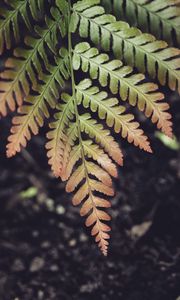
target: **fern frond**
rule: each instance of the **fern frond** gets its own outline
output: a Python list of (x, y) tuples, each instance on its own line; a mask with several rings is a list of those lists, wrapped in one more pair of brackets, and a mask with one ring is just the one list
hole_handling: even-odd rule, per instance
[(100, 92), (98, 87), (92, 86), (91, 80), (85, 80), (79, 84), (76, 88), (77, 92), (77, 98), (80, 103), (86, 108), (90, 107), (93, 112), (98, 111), (99, 119), (105, 119), (107, 125), (111, 128), (113, 127), (116, 133), (121, 132), (122, 138), (127, 138), (128, 142), (132, 143), (136, 146), (140, 147), (140, 149), (144, 149), (145, 151), (152, 152), (150, 147), (149, 142), (141, 129), (139, 129), (139, 123), (133, 121), (135, 117), (131, 114), (124, 114), (125, 110), (125, 107), (119, 105), (119, 102), (117, 98), (107, 98), (108, 94), (104, 91)]
[(93, 144), (91, 140), (86, 140), (88, 141), (84, 141), (83, 147), (84, 145), (84, 151), (88, 158), (92, 158), (95, 161), (111, 175), (111, 176), (116, 177), (117, 177), (117, 170), (115, 165), (112, 161), (110, 157), (105, 153), (104, 149), (101, 149), (98, 144)]
[[(59, 111), (55, 116), (56, 120), (52, 123), (50, 132), (48, 134), (49, 141), (47, 145), (48, 153), (52, 167), (57, 163), (57, 167), (52, 169), (56, 175), (60, 176), (63, 181), (67, 181), (66, 192), (75, 192), (73, 199), (73, 204), (78, 205), (82, 203), (80, 214), (87, 217), (86, 226), (93, 226), (92, 232), (102, 251), (106, 256), (109, 235), (106, 233), (111, 229), (103, 222), (110, 220), (109, 215), (98, 208), (110, 208), (110, 202), (105, 199), (101, 199), (98, 193), (111, 197), (114, 193), (112, 186), (112, 181), (111, 177), (117, 177), (117, 169), (113, 159), (117, 164), (122, 164), (122, 154), (118, 145), (111, 136), (109, 130), (104, 129), (102, 125), (95, 120), (93, 120), (89, 114), (78, 114), (78, 118), (74, 118), (74, 97), (67, 94), (62, 94), (63, 103), (57, 107)], [(77, 104), (81, 104), (80, 94), (76, 88), (76, 94)], [(57, 158), (55, 163), (55, 153)]]
[(35, 90), (37, 89), (38, 83), (37, 84), (38, 79), (36, 74), (38, 74), (39, 78), (43, 80), (43, 73), (42, 69), (41, 60), (43, 60), (45, 66), (48, 70), (49, 61), (48, 58), (47, 47), (55, 56), (56, 52), (56, 47), (58, 43), (58, 37), (57, 32), (60, 32), (63, 37), (66, 32), (65, 26), (60, 14), (59, 15), (58, 10), (51, 10), (54, 17), (58, 18), (58, 22), (53, 18), (45, 17), (46, 24), (45, 28), (36, 27), (37, 38), (27, 37), (25, 43), (28, 48), (21, 48), (15, 49), (13, 58), (9, 58), (6, 63), (6, 70), (0, 74), (1, 81), (0, 82), (0, 116), (6, 116), (7, 112), (7, 108), (14, 111), (17, 103), (18, 106), (22, 105), (24, 97), (29, 95), (31, 87)]
[(92, 79), (98, 79), (103, 88), (109, 84), (110, 89), (113, 94), (119, 93), (122, 100), (128, 100), (130, 104), (134, 106), (137, 104), (138, 108), (142, 111), (144, 111), (146, 116), (151, 118), (152, 122), (157, 124), (158, 129), (160, 129), (166, 134), (171, 137), (172, 133), (172, 128), (171, 115), (166, 111), (169, 109), (169, 105), (161, 101), (165, 96), (157, 91), (157, 85), (150, 83), (145, 83), (141, 81), (146, 77), (142, 74), (132, 74), (132, 68), (127, 66), (123, 66), (122, 62), (118, 60), (114, 60), (110, 61), (107, 54), (99, 54), (99, 51), (95, 48), (91, 48), (88, 43), (81, 43), (76, 46), (74, 52), (74, 57), (73, 61), (74, 69), (76, 70), (80, 68), (85, 72), (89, 72)]
[(31, 0), (33, 1), (25, 0), (8, 0), (8, 2), (0, 3), (6, 5), (0, 9), (0, 53), (1, 55), (5, 48), (6, 49), (11, 49), (13, 38), (17, 43), (20, 39), (20, 32), (21, 32), (19, 19), (20, 17), (30, 31), (32, 28), (28, 14), (28, 10), (29, 10), (31, 14), (33, 19), (37, 21), (40, 20), (40, 19), (44, 12), (44, 1), (42, 0)]
[[(108, 186), (112, 186), (112, 180), (109, 174), (104, 170), (93, 162), (87, 161), (86, 165), (87, 167), (88, 173), (96, 177), (96, 179), (98, 179), (104, 184)], [(75, 191), (75, 190), (79, 184), (83, 181), (84, 177), (84, 169), (83, 165), (80, 165), (75, 171), (68, 181), (67, 185), (66, 186), (66, 190), (67, 192), (71, 192)]]
[[(110, 237), (109, 233), (107, 233), (111, 230), (108, 225), (104, 223), (104, 221), (108, 221), (111, 219), (109, 215), (100, 208), (109, 208), (110, 206), (110, 202), (102, 198), (95, 196), (92, 192), (87, 200), (86, 199), (81, 210), (81, 216), (86, 216), (88, 215), (86, 222), (86, 226), (88, 227), (93, 226), (91, 232), (92, 235), (95, 236), (95, 240), (100, 248), (102, 252), (106, 257), (107, 253), (107, 249), (109, 244), (108, 240)], [(90, 181), (90, 182), (85, 184), (86, 187), (87, 185), (87, 189), (91, 190), (92, 186), (95, 190), (95, 188), (93, 185), (94, 181)], [(76, 203), (77, 198), (74, 198), (74, 202), (73, 200), (74, 205), (78, 205)]]
[[(103, 128), (103, 125), (99, 124), (96, 120), (92, 118), (90, 114), (84, 114), (79, 117), (80, 119), (81, 128), (82, 132), (85, 132), (90, 138), (95, 139), (96, 143), (98, 143), (108, 154), (118, 165), (123, 165), (123, 155), (119, 147), (118, 143), (116, 143), (111, 135), (110, 131)], [(79, 96), (78, 89), (77, 90), (77, 97)]]
[(54, 115), (54, 117), (55, 121), (49, 124), (51, 130), (48, 132), (47, 137), (50, 141), (46, 144), (46, 149), (48, 150), (47, 155), (49, 159), (49, 163), (53, 172), (56, 177), (63, 177), (62, 172), (64, 164), (67, 160), (64, 156), (68, 155), (71, 149), (72, 143), (72, 141), (71, 143), (73, 137), (71, 133), (66, 134), (67, 128), (69, 128), (69, 124), (72, 120), (74, 116), (74, 106), (72, 101), (72, 97), (66, 94), (62, 94), (61, 97), (64, 103), (56, 105), (59, 112)]
[(64, 17), (67, 17), (69, 10), (68, 1), (66, 0), (56, 0), (55, 2), (60, 11)]
[(49, 73), (48, 75), (44, 76), (44, 83), (37, 86), (38, 95), (32, 95), (28, 96), (25, 100), (26, 104), (25, 104), (18, 109), (20, 115), (12, 119), (13, 126), (11, 130), (12, 135), (8, 139), (9, 143), (7, 146), (7, 156), (10, 157), (16, 154), (16, 152), (20, 152), (21, 146), (25, 147), (32, 134), (38, 134), (39, 130), (39, 127), (42, 127), (44, 123), (44, 117), (48, 118), (49, 116), (48, 106), (55, 109), (56, 102), (60, 95), (60, 89), (63, 85), (65, 80), (69, 79), (69, 72), (68, 63), (69, 65), (68, 51), (65, 49), (61, 49), (58, 59), (56, 56), (56, 65), (49, 65), (48, 69)]
[(179, 8), (180, 0), (167, 0), (163, 1), (159, 0), (150, 1), (146, 0), (115, 0), (113, 1), (107, 0), (110, 7), (110, 2), (113, 7), (113, 11), (117, 17), (121, 19), (121, 20), (126, 19), (129, 24), (135, 25), (145, 32), (149, 32), (153, 34), (158, 38), (165, 40), (169, 43), (177, 45), (180, 45), (180, 6)]
[[(112, 182), (110, 176), (117, 176), (116, 169), (112, 162), (104, 152), (89, 140), (82, 140), (77, 148), (78, 150), (76, 153), (73, 149), (71, 159), (75, 154), (77, 155), (73, 160), (77, 162), (81, 160), (80, 166), (74, 171), (72, 170), (69, 174), (69, 179), (67, 183), (66, 190), (69, 192), (76, 190), (76, 192), (73, 198), (73, 204), (76, 205), (83, 204), (80, 212), (81, 216), (87, 216), (86, 226), (93, 226), (91, 232), (99, 246), (104, 255), (107, 255), (107, 250), (108, 242), (107, 240), (111, 237), (107, 233), (111, 228), (105, 224), (104, 221), (110, 221), (110, 216), (105, 212), (101, 209), (110, 207), (110, 202), (107, 200), (96, 196), (96, 193), (104, 194), (106, 196), (113, 196), (114, 192), (112, 188)], [(94, 176), (95, 179), (92, 179), (91, 176)], [(93, 161), (89, 161), (90, 157)], [(96, 166), (95, 162), (98, 163)]]
[[(66, 181), (69, 175), (67, 177), (67, 171), (70, 173), (72, 169), (70, 167), (69, 171), (68, 168), (67, 168), (70, 157), (71, 150), (75, 147), (75, 143), (77, 139), (78, 135), (78, 127), (76, 122), (72, 123), (70, 123), (68, 129), (67, 127), (66, 137), (64, 145), (64, 152), (62, 157), (63, 157), (62, 169), (60, 175), (62, 181)], [(74, 165), (73, 163), (72, 165)]]
[[(94, 160), (112, 176), (117, 178), (117, 172), (115, 164), (112, 161), (105, 152), (105, 150), (101, 149), (97, 144), (93, 144), (91, 140), (84, 140), (83, 143), (83, 150), (86, 156), (89, 158)], [(81, 152), (81, 146), (79, 143), (78, 145), (74, 147), (72, 151), (70, 151), (70, 153), (68, 161), (66, 167), (65, 166), (63, 177), (62, 176), (63, 181), (65, 181), (69, 178), (72, 171), (78, 161), (81, 157), (82, 153)], [(77, 140), (77, 135), (76, 138)]]
[[(167, 42), (156, 40), (151, 34), (144, 34), (138, 29), (133, 27), (129, 27), (128, 23), (119, 21), (119, 23), (114, 16), (105, 14), (103, 7), (96, 5), (100, 2), (97, 0), (89, 1), (83, 0), (85, 1), (79, 1), (74, 4), (71, 22), (71, 29), (74, 33), (78, 29), (80, 36), (84, 38), (90, 37), (95, 44), (100, 44), (105, 51), (109, 51), (112, 49), (116, 57), (121, 59), (127, 64), (137, 68), (142, 73), (146, 72), (153, 78), (157, 78), (162, 85), (167, 84), (171, 90), (177, 90), (180, 92), (180, 69), (179, 71), (180, 59), (178, 56), (180, 53), (179, 49), (168, 47)], [(111, 40), (112, 42), (112, 48), (111, 45)]]
[[(103, 221), (108, 221), (112, 218), (107, 213), (102, 210), (102, 208), (109, 208), (110, 206), (110, 202), (103, 198), (98, 197), (96, 196), (91, 192), (89, 197), (85, 201), (85, 197), (80, 198), (81, 202), (77, 201), (79, 199), (79, 195), (78, 192), (77, 192), (73, 199), (73, 204), (76, 205), (83, 203), (82, 207), (80, 211), (81, 216), (87, 216), (86, 225), (88, 227), (92, 226), (92, 228), (91, 232), (92, 236), (95, 236), (95, 240), (98, 244), (99, 247), (104, 255), (106, 256), (109, 243), (108, 241), (110, 238), (109, 231), (112, 229)], [(88, 191), (95, 190), (95, 186), (93, 181), (92, 180), (90, 181), (85, 183), (83, 187), (84, 191), (83, 190), (84, 195), (89, 194)]]
[[(119, 106), (117, 98), (107, 99), (107, 92), (100, 92), (97, 87), (92, 87), (92, 82), (89, 80), (84, 80), (75, 86), (75, 97), (77, 105), (83, 105), (86, 109), (89, 108), (94, 112), (98, 111), (99, 118), (99, 122), (93, 119), (90, 114), (81, 114), (73, 109), (74, 101), (74, 96), (63, 94), (62, 99), (64, 103), (57, 108), (61, 111), (55, 115), (56, 120), (51, 124), (51, 130), (48, 134), (49, 143), (47, 144), (48, 154), (54, 173), (59, 176), (66, 182), (67, 179), (66, 192), (75, 192), (73, 199), (73, 205), (83, 204), (80, 213), (83, 216), (87, 216), (86, 226), (92, 226), (91, 232), (99, 246), (102, 252), (106, 255), (107, 251), (110, 227), (103, 222), (110, 221), (110, 216), (101, 209), (110, 207), (110, 202), (105, 198), (114, 194), (111, 177), (117, 177), (117, 169), (114, 161), (122, 166), (122, 154), (117, 143), (113, 139), (109, 130), (104, 129), (101, 120), (105, 120), (108, 126), (114, 129), (118, 133), (121, 131), (123, 137), (127, 137), (128, 141), (131, 142), (150, 152), (151, 151), (147, 137), (143, 136), (143, 131), (138, 128), (139, 124), (136, 122), (132, 122), (133, 116), (129, 114), (124, 114), (124, 107)], [(70, 110), (68, 114), (68, 106)], [(74, 111), (76, 116), (74, 119)]]

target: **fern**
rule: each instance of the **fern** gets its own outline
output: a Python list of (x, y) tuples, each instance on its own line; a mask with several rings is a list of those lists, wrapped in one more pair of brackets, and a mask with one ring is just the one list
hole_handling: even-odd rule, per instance
[[(62, 95), (62, 97), (63, 103), (58, 105), (57, 108), (60, 111), (54, 115), (55, 122), (51, 123), (50, 124), (50, 128), (52, 129), (47, 135), (47, 137), (50, 141), (46, 144), (46, 148), (49, 150), (47, 154), (49, 158), (49, 163), (51, 166), (52, 170), (56, 177), (62, 176), (61, 175), (61, 174), (63, 167), (63, 163), (68, 160), (64, 157), (68, 153), (69, 155), (70, 148), (73, 143), (75, 136), (74, 136), (76, 128), (72, 126), (72, 128), (70, 128), (71, 132), (72, 133), (68, 132), (67, 136), (66, 133), (66, 129), (70, 122), (73, 118), (74, 114), (74, 108), (72, 100), (66, 95)], [(67, 145), (65, 150), (65, 144)]]
[(77, 86), (77, 90), (81, 98), (80, 98), (85, 108), (91, 106), (92, 111), (98, 110), (98, 114), (101, 119), (106, 119), (106, 122), (109, 127), (114, 127), (115, 132), (118, 133), (121, 131), (122, 136), (127, 138), (129, 142), (134, 142), (135, 145), (146, 151), (151, 152), (151, 150), (147, 138), (143, 135), (143, 131), (139, 129), (139, 124), (131, 121), (135, 118), (130, 114), (123, 114), (126, 109), (122, 106), (118, 105), (118, 101), (116, 98), (106, 99), (106, 92), (100, 92), (99, 94), (99, 89), (95, 87), (87, 89), (89, 82), (85, 83), (86, 84), (81, 83), (81, 87), (79, 89)]
[(33, 85), (33, 89), (36, 89), (37, 81), (36, 77), (35, 72), (39, 73), (39, 77), (42, 72), (42, 68), (41, 66), (40, 59), (42, 59), (46, 65), (48, 70), (48, 57), (46, 52), (45, 47), (49, 47), (50, 50), (56, 55), (56, 46), (58, 43), (57, 29), (60, 31), (62, 36), (66, 35), (65, 34), (65, 28), (58, 11), (52, 9), (52, 13), (58, 20), (57, 22), (53, 17), (52, 19), (47, 17), (45, 18), (46, 28), (35, 27), (35, 29), (37, 36), (36, 38), (28, 36), (25, 40), (25, 45), (29, 48), (23, 49), (18, 48), (14, 50), (14, 57), (10, 58), (6, 61), (6, 69), (0, 76), (1, 79), (5, 79), (0, 82), (0, 92), (1, 96), (0, 101), (0, 115), (6, 116), (7, 112), (7, 107), (14, 111), (17, 103), (18, 107), (22, 104), (24, 96), (28, 96), (31, 88), (30, 81)]
[[(2, 3), (1, 2), (2, 7), (0, 11), (0, 34), (1, 38), (0, 49), (0, 53), (1, 55), (3, 51), (6, 47), (6, 49), (10, 49), (12, 45), (12, 44), (13, 37), (17, 43), (20, 39), (20, 21), (22, 20), (30, 31), (32, 28), (30, 20), (28, 14), (28, 8), (30, 11), (31, 15), (34, 20), (39, 21), (41, 18), (44, 11), (44, 1), (42, 0), (12, 0), (6, 1), (4, 0), (4, 3)], [(21, 20), (19, 20), (19, 17), (21, 17)], [(11, 32), (12, 29), (12, 34)]]
[[(112, 181), (110, 175), (116, 177), (117, 173), (116, 166), (101, 147), (93, 143), (92, 139), (82, 139), (82, 133), (87, 127), (89, 116), (84, 115), (80, 116), (77, 113), (77, 106), (76, 101), (78, 95), (70, 96), (66, 94), (62, 96), (65, 103), (61, 109), (60, 107), (60, 113), (58, 116), (58, 122), (51, 125), (51, 127), (56, 128), (54, 133), (54, 130), (48, 134), (50, 141), (46, 147), (51, 150), (47, 153), (51, 158), (50, 163), (54, 170), (54, 163), (52, 150), (54, 147), (54, 137), (52, 140), (52, 133), (57, 137), (60, 132), (59, 128), (62, 126), (61, 136), (59, 136), (59, 140), (63, 146), (61, 148), (61, 152), (59, 156), (59, 166), (63, 166), (57, 173), (63, 180), (68, 180), (66, 188), (67, 192), (72, 192), (78, 188), (73, 198), (73, 204), (78, 205), (84, 201), (81, 211), (81, 215), (86, 215), (91, 212), (86, 221), (86, 225), (89, 226), (93, 225), (92, 235), (96, 235), (96, 240), (99, 244), (99, 246), (104, 254), (106, 255), (108, 242), (106, 240), (110, 237), (107, 233), (110, 229), (107, 225), (102, 222), (105, 220), (111, 220), (108, 214), (98, 209), (98, 207), (110, 207), (110, 202), (94, 195), (96, 191), (106, 195), (112, 196), (114, 192), (112, 188)], [(97, 136), (97, 126), (94, 131), (94, 128), (89, 126), (85, 133), (89, 133), (90, 138), (92, 135)], [(106, 147), (110, 148), (110, 144), (108, 144), (109, 138), (106, 131), (103, 132), (103, 128), (101, 128), (102, 134), (103, 134)], [(115, 152), (109, 149), (112, 155), (117, 155), (119, 151), (118, 145), (110, 138), (114, 145)], [(69, 111), (67, 107), (70, 105), (71, 109), (70, 119), (65, 115), (65, 111)], [(76, 113), (76, 121), (75, 125), (69, 121)], [(69, 132), (73, 127), (74, 131), (70, 139), (70, 143), (68, 142)], [(67, 142), (69, 145), (69, 151), (64, 151)], [(79, 187), (80, 183), (85, 180), (84, 184)], [(64, 125), (68, 126), (68, 130), (65, 130)], [(97, 179), (91, 179), (92, 174)], [(74, 102), (75, 109), (71, 106)], [(68, 159), (65, 158), (68, 152)], [(62, 162), (66, 162), (64, 167)], [(103, 140), (100, 145), (103, 146)], [(93, 161), (89, 161), (90, 158)], [(90, 121), (89, 125), (92, 124)]]
[(127, 20), (131, 25), (135, 25), (134, 24), (145, 32), (149, 32), (155, 35), (159, 38), (165, 40), (170, 43), (176, 45), (180, 45), (180, 26), (179, 28), (180, 20), (180, 13), (179, 0), (168, 0), (164, 1), (158, 0), (153, 1), (143, 0), (112, 0), (105, 0), (101, 2), (106, 6), (107, 11), (114, 11), (117, 17), (118, 18)]
[[(89, 72), (92, 79), (99, 79), (99, 83), (104, 87), (108, 85), (108, 77), (110, 90), (114, 94), (119, 94), (120, 98), (124, 101), (128, 99), (130, 104), (134, 106), (137, 104), (139, 109), (143, 111), (145, 110), (145, 114), (147, 117), (151, 116), (153, 123), (158, 123), (158, 128), (162, 130), (167, 135), (171, 136), (172, 132), (171, 123), (169, 120), (171, 116), (165, 111), (170, 107), (165, 103), (159, 103), (164, 97), (162, 93), (157, 92), (157, 86), (152, 83), (141, 83), (144, 78), (143, 74), (132, 74), (132, 67), (123, 66), (121, 61), (116, 60), (110, 61), (107, 54), (100, 54), (99, 56), (99, 51), (95, 48), (91, 48), (88, 43), (82, 43), (77, 45), (74, 52), (74, 69), (79, 69), (81, 65), (82, 70), (86, 72), (89, 68)], [(112, 103), (114, 101), (109, 101)]]
[(128, 23), (116, 21), (115, 17), (111, 15), (106, 15), (103, 7), (97, 5), (100, 0), (95, 0), (88, 2), (87, 0), (83, 6), (80, 0), (73, 7), (73, 13), (71, 25), (73, 33), (77, 28), (81, 37), (86, 38), (89, 36), (95, 44), (100, 44), (105, 51), (110, 51), (111, 47), (111, 38), (113, 43), (112, 49), (116, 57), (121, 59), (126, 63), (135, 67), (141, 72), (146, 72), (153, 78), (157, 78), (162, 85), (168, 84), (169, 88), (173, 90), (179, 89), (178, 90), (180, 94), (180, 80), (179, 82), (180, 73), (179, 69), (180, 59), (176, 56), (180, 55), (180, 50), (175, 48), (168, 47), (166, 41), (159, 41), (149, 34), (142, 34), (140, 30), (133, 27), (129, 27)]
[(63, 85), (65, 80), (69, 79), (67, 53), (65, 49), (61, 49), (60, 54), (58, 58), (56, 58), (56, 66), (46, 65), (50, 74), (43, 76), (44, 83), (40, 85), (36, 86), (36, 88), (38, 91), (38, 95), (31, 95), (26, 98), (25, 101), (28, 104), (23, 104), (19, 109), (20, 116), (14, 117), (12, 123), (13, 121), (13, 126), (11, 130), (12, 135), (10, 135), (9, 139), (9, 143), (7, 146), (7, 152), (8, 158), (20, 151), (20, 147), (23, 146), (25, 147), (32, 134), (38, 134), (38, 126), (42, 127), (44, 123), (44, 117), (48, 118), (49, 116), (48, 108), (47, 104), (52, 108), (54, 108), (59, 96), (59, 86)]
[[(148, 152), (152, 152), (149, 140), (132, 113), (127, 112), (125, 101), (142, 112), (146, 117), (168, 136), (172, 137), (172, 123), (168, 105), (164, 99), (164, 95), (160, 90), (158, 84), (154, 83), (154, 79), (174, 90), (180, 91), (179, 49), (169, 47), (165, 41), (158, 41), (151, 34), (142, 33), (139, 29), (129, 26), (125, 21), (117, 21), (113, 15), (105, 14), (105, 9), (116, 9), (117, 13), (123, 11), (122, 20), (131, 15), (135, 18), (138, 26), (142, 24), (148, 25), (147, 32), (160, 25), (162, 38), (172, 41), (172, 33), (176, 31), (178, 36), (178, 29), (176, 25), (178, 17), (173, 11), (176, 1), (171, 8), (167, 0), (166, 5), (154, 0), (155, 8), (150, 1), (129, 1), (129, 8), (124, 1), (113, 1), (113, 8), (108, 0), (102, 1), (103, 6), (99, 5), (100, 1), (96, 0), (75, 1), (74, 6), (71, 1), (59, 0), (46, 2), (42, 0), (25, 1), (21, 0), (5, 0), (0, 13), (0, 51), (2, 59), (5, 60), (4, 68), (0, 73), (0, 117), (6, 116), (9, 111), (18, 111), (18, 115), (13, 117), (11, 133), (8, 139), (7, 150), (7, 156), (11, 157), (25, 147), (32, 136), (39, 133), (39, 128), (44, 126), (45, 120), (50, 118), (46, 146), (48, 161), (55, 176), (66, 182), (66, 192), (74, 193), (73, 200), (73, 205), (81, 205), (80, 215), (86, 217), (86, 226), (91, 227), (91, 232), (104, 255), (107, 255), (110, 226), (106, 222), (111, 220), (107, 210), (110, 206), (110, 197), (114, 196), (113, 179), (118, 176), (117, 166), (123, 166), (123, 154), (118, 141), (123, 139)], [(25, 39), (20, 33), (20, 24), (24, 24)], [(79, 38), (86, 38), (85, 42)], [(79, 41), (73, 45), (72, 41)], [(153, 19), (157, 20), (151, 25)], [(98, 47), (93, 47), (91, 42)]]

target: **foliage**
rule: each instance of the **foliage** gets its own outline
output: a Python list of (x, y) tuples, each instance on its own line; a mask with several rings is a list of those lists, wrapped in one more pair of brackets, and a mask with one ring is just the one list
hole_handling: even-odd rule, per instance
[(161, 132), (157, 131), (158, 132), (155, 132), (156, 139), (157, 138), (168, 148), (175, 151), (179, 151), (180, 149), (180, 144), (175, 136), (174, 136), (171, 138), (166, 135), (165, 135)]
[[(168, 106), (158, 84), (164, 85), (173, 91), (180, 92), (179, 49), (167, 45), (165, 39), (173, 45), (175, 36), (175, 44), (179, 45), (179, 13), (178, 0), (154, 1), (140, 0), (121, 1), (97, 0), (68, 1), (64, 0), (49, 1), (37, 0), (3, 0), (0, 12), (0, 53), (4, 62), (4, 68), (0, 73), (0, 117), (6, 116), (9, 111), (18, 111), (18, 115), (12, 118), (12, 127), (7, 146), (7, 156), (11, 157), (25, 147), (32, 136), (39, 133), (39, 128), (44, 126), (45, 119), (50, 119), (46, 146), (49, 163), (55, 176), (67, 181), (66, 188), (67, 192), (74, 192), (73, 205), (81, 205), (80, 216), (86, 216), (86, 226), (92, 227), (91, 233), (105, 256), (107, 252), (110, 227), (106, 223), (111, 219), (105, 209), (110, 207), (109, 197), (114, 195), (112, 177), (118, 177), (117, 165), (123, 165), (123, 155), (119, 145), (120, 136), (136, 146), (148, 152), (152, 152), (148, 138), (141, 128), (134, 115), (128, 111), (128, 104), (142, 112), (167, 136), (172, 137), (172, 124)], [(143, 27), (164, 40), (158, 40), (151, 34), (143, 33), (137, 28), (130, 26), (124, 19), (135, 22), (139, 28)], [(106, 14), (105, 9), (115, 11), (120, 21), (116, 20), (115, 15)], [(52, 111), (56, 112), (52, 121)]]
[(118, 19), (125, 20), (130, 24), (135, 25), (142, 30), (153, 34), (158, 38), (163, 39), (169, 43), (176, 46), (180, 46), (180, 5), (179, 7), (180, 1), (178, 0), (167, 0), (163, 1), (159, 0), (155, 0), (151, 1), (147, 0), (102, 0), (102, 3), (105, 7), (107, 11), (113, 11)]

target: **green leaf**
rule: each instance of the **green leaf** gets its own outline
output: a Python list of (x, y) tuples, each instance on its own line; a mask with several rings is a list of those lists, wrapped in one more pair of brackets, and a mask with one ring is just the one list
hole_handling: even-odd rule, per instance
[(101, 6), (97, 6), (90, 2), (88, 7), (85, 0), (74, 5), (73, 11), (79, 19), (79, 24), (76, 20), (73, 30), (78, 30), (81, 37), (85, 38), (89, 37), (97, 45), (101, 44), (102, 48), (106, 51), (113, 51), (116, 57), (122, 60), (127, 64), (137, 68), (140, 72), (144, 73), (146, 72), (154, 79), (158, 79), (162, 85), (168, 85), (171, 90), (177, 90), (180, 94), (180, 72), (179, 68), (180, 62), (180, 49), (168, 47), (167, 42), (157, 40), (152, 35), (144, 33), (144, 34), (138, 29), (134, 27), (129, 27), (128, 23), (120, 21), (118, 22), (114, 16), (106, 14)]
[(104, 53), (99, 54), (98, 48), (93, 48), (87, 43), (81, 43), (77, 44), (74, 50), (73, 65), (74, 69), (77, 70), (81, 68), (83, 72), (89, 72), (91, 79), (98, 79), (101, 86), (104, 87), (109, 86), (110, 90), (113, 94), (119, 94), (120, 98), (124, 101), (128, 100), (133, 107), (137, 105), (140, 111), (144, 111), (146, 116), (151, 117), (152, 123), (157, 123), (157, 127), (163, 131), (166, 134), (170, 136), (172, 135), (172, 128), (171, 115), (167, 111), (169, 108), (169, 104), (162, 102), (163, 98), (164, 98), (163, 94), (157, 91), (157, 85), (148, 82), (144, 83), (144, 74), (133, 74), (133, 71), (131, 67), (125, 66), (123, 64), (120, 60), (114, 60), (110, 61), (108, 55)]
[(28, 189), (21, 192), (20, 193), (20, 197), (23, 199), (29, 199), (37, 196), (38, 192), (38, 189), (37, 188), (33, 186), (34, 187), (29, 187)]
[(155, 134), (156, 137), (168, 148), (172, 150), (176, 151), (180, 150), (180, 144), (175, 136), (174, 136), (171, 138), (170, 138), (162, 133), (158, 131), (156, 131)]
[(180, 11), (179, 0), (155, 0), (151, 1), (145, 0), (103, 0), (102, 2), (105, 6), (107, 12), (112, 11), (116, 15), (118, 19), (125, 20), (130, 24), (139, 28), (144, 32), (149, 32), (155, 35), (157, 38), (162, 39), (175, 46), (180, 46)]

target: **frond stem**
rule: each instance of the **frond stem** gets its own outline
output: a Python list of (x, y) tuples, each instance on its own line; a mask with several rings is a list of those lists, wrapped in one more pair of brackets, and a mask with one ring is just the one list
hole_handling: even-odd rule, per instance
[(76, 96), (76, 88), (74, 72), (73, 67), (73, 60), (72, 55), (73, 51), (72, 46), (72, 38), (70, 28), (71, 9), (71, 0), (68, 0), (69, 9), (68, 12), (68, 48), (69, 52), (70, 68), (71, 77), (72, 91), (72, 96), (74, 105), (76, 120), (77, 127), (78, 133), (78, 137), (81, 149), (82, 160), (84, 165), (85, 170), (85, 174), (89, 189), (90, 196), (92, 193), (91, 188), (90, 188), (88, 172), (86, 164), (85, 153), (83, 143), (80, 126), (80, 122), (78, 108)]
[(97, 214), (97, 209), (94, 202), (93, 197), (92, 189), (91, 188), (89, 176), (87, 167), (86, 163), (85, 152), (83, 144), (83, 140), (82, 138), (80, 124), (80, 120), (79, 115), (77, 102), (76, 95), (76, 88), (74, 72), (73, 67), (73, 60), (72, 55), (73, 51), (72, 46), (72, 40), (70, 28), (70, 22), (72, 6), (71, 5), (71, 0), (68, 0), (69, 9), (68, 12), (68, 48), (69, 52), (70, 68), (71, 77), (72, 91), (72, 96), (74, 105), (78, 134), (79, 144), (80, 142), (82, 160), (84, 167), (86, 180), (88, 187), (89, 194), (94, 211), (96, 215), (97, 225), (98, 223), (99, 229), (99, 233), (101, 237), (102, 240), (103, 238), (101, 232), (100, 223), (99, 218)]
[[(168, 71), (168, 60), (158, 59), (160, 58), (156, 57), (157, 52), (151, 52), (146, 51), (143, 47), (145, 45), (137, 45), (133, 43), (132, 38), (127, 38), (123, 36), (120, 36), (120, 34), (118, 34), (118, 31), (114, 31), (108, 28), (109, 27), (102, 24), (100, 24), (93, 19), (88, 16), (82, 14), (84, 13), (80, 12), (79, 12), (74, 9), (73, 11), (79, 15), (81, 19), (82, 15), (83, 17), (83, 18), (90, 22), (94, 23), (95, 25), (101, 29), (102, 28), (106, 31), (112, 36), (114, 36), (117, 40), (119, 39), (122, 41), (126, 42), (126, 43), (131, 45), (133, 47), (131, 48), (137, 47), (139, 51), (140, 51), (145, 55), (147, 54), (154, 59), (154, 60), (159, 62), (160, 61), (163, 67), (164, 66)], [(176, 75), (176, 70), (173, 69), (171, 70), (175, 77)], [(160, 50), (166, 49), (166, 47), (162, 49)], [(123, 52), (122, 55), (124, 55)]]

